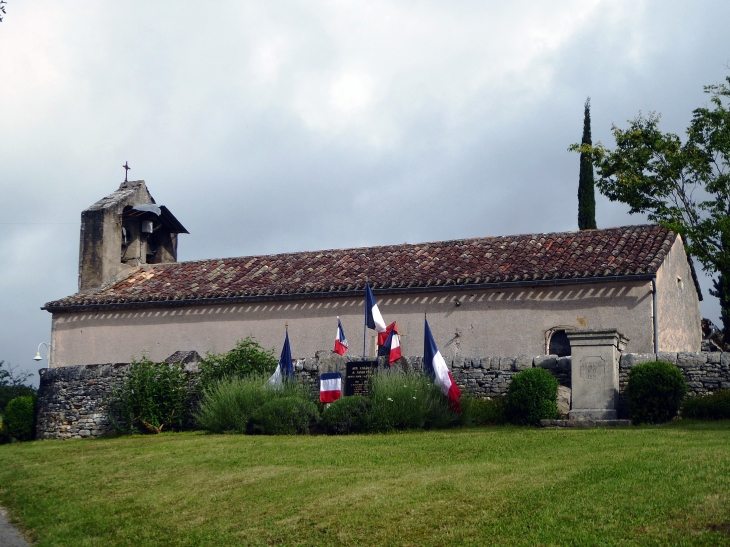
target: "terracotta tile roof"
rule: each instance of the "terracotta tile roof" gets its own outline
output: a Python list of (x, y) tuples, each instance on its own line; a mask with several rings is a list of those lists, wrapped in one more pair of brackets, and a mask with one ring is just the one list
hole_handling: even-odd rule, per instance
[(558, 280), (649, 274), (655, 274), (676, 238), (676, 234), (655, 224), (586, 231), (491, 237), (424, 243), (219, 259), (211, 259), (145, 267), (132, 273), (128, 278), (92, 293), (78, 294), (46, 304), (47, 308), (162, 302), (173, 303), (178, 300), (248, 297), (270, 297), (274, 295), (305, 295), (311, 293), (336, 293), (363, 289), (367, 279), (373, 289), (388, 289), (434, 287), (453, 287), (489, 283)]

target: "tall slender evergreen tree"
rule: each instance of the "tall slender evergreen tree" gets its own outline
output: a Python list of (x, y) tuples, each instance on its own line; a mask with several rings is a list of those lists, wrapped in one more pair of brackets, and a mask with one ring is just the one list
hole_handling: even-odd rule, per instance
[[(580, 167), (578, 197), (578, 224), (580, 230), (595, 229), (597, 228), (595, 217), (595, 200), (594, 177), (592, 161), (587, 154), (580, 153)], [(592, 145), (591, 134), (590, 105), (590, 96), (586, 101), (584, 107), (584, 126), (583, 131), (582, 144)]]

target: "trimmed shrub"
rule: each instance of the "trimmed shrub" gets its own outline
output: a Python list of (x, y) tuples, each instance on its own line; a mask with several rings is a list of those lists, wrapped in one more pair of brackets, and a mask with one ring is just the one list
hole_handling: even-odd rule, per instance
[(27, 441), (34, 438), (35, 430), (35, 397), (31, 396), (22, 396), (12, 399), (7, 405), (3, 414), (3, 430), (7, 435), (20, 441)]
[(459, 416), (449, 408), (448, 401), (439, 388), (425, 375), (412, 371), (403, 371), (399, 368), (379, 369), (370, 379), (370, 396), (372, 407), (369, 430), (382, 432), (395, 430), (445, 428), (459, 423)]
[(217, 381), (232, 377), (243, 378), (253, 374), (272, 375), (278, 363), (273, 350), (266, 350), (250, 336), (237, 342), (235, 348), (226, 353), (216, 354), (207, 353), (205, 358), (200, 361), (199, 387), (203, 390), (207, 389)]
[(319, 412), (316, 404), (300, 397), (278, 397), (269, 401), (255, 411), (248, 422), (248, 432), (252, 434), (277, 435), (284, 435), (307, 434), (318, 425), (320, 418)]
[(638, 364), (630, 370), (626, 390), (630, 416), (634, 424), (647, 423), (662, 423), (670, 421), (677, 414), (683, 399), (687, 391), (686, 383), (679, 369), (670, 363), (659, 361)]
[(717, 420), (730, 419), (730, 390), (719, 390), (710, 395), (696, 397), (684, 400), (681, 407), (681, 414), (683, 418), (706, 420)]
[(136, 429), (140, 432), (160, 433), (165, 428), (181, 428), (184, 422), (188, 399), (188, 387), (187, 378), (181, 365), (156, 364), (143, 357), (142, 361), (133, 361), (120, 389), (113, 391), (110, 400), (110, 418), (116, 429), (121, 432), (130, 432)]
[(332, 435), (340, 435), (365, 432), (369, 429), (372, 404), (369, 398), (360, 396), (348, 396), (340, 399), (330, 404), (324, 411), (322, 415), (322, 424), (326, 433)]
[(558, 381), (551, 373), (544, 369), (538, 367), (524, 370), (514, 375), (509, 386), (506, 405), (506, 417), (512, 423), (520, 425), (539, 425), (541, 419), (556, 419), (559, 415), (556, 402), (557, 398)]
[(205, 430), (217, 433), (232, 432), (243, 433), (247, 431), (248, 422), (253, 413), (265, 404), (273, 399), (285, 397), (297, 397), (306, 400), (307, 394), (303, 387), (295, 383), (286, 382), (279, 390), (268, 385), (268, 375), (254, 373), (244, 378), (233, 377), (220, 380), (213, 383), (208, 389), (203, 392), (195, 418), (198, 426)]
[(492, 399), (487, 399), (468, 397), (462, 397), (462, 409), (461, 424), (468, 426), (495, 425), (501, 425), (507, 422), (506, 411), (506, 405), (507, 401), (506, 397), (499, 397)]

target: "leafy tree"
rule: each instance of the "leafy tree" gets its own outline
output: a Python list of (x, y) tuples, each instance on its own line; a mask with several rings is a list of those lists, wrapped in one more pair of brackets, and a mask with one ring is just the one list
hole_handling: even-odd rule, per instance
[(0, 361), (0, 413), (4, 410), (9, 402), (13, 399), (20, 396), (31, 396), (35, 395), (36, 391), (32, 386), (26, 384), (27, 380), (34, 374), (26, 372), (19, 372), (17, 368), (9, 364), (6, 365), (4, 361)]
[(730, 109), (730, 76), (725, 83), (703, 87), (710, 98), (710, 105), (695, 109), (684, 143), (676, 134), (660, 132), (659, 127), (660, 116), (652, 112), (648, 116), (638, 115), (625, 130), (613, 126), (612, 131), (617, 147), (612, 150), (601, 145), (575, 144), (569, 148), (588, 156), (598, 171), (598, 189), (610, 199), (630, 205), (630, 213), (646, 213), (649, 219), (682, 235), (689, 253), (698, 259), (706, 272), (720, 274), (711, 293), (720, 299), (725, 343), (730, 342)]
[[(593, 167), (590, 156), (582, 151), (580, 157), (580, 166), (578, 196), (578, 224), (580, 230), (596, 229), (595, 210), (595, 191)], [(584, 124), (582, 140), (582, 145), (587, 145), (592, 145), (591, 134), (590, 103), (589, 97), (584, 104)]]
[(273, 350), (266, 350), (250, 336), (237, 342), (235, 348), (226, 353), (216, 354), (207, 353), (205, 358), (201, 360), (199, 381), (201, 389), (208, 389), (216, 381), (235, 376), (242, 378), (252, 374), (272, 374), (278, 363)]

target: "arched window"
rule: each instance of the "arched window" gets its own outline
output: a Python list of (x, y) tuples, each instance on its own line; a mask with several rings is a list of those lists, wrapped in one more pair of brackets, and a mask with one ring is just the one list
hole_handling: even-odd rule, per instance
[(548, 353), (552, 355), (558, 355), (559, 357), (570, 356), (571, 354), (571, 348), (569, 339), (564, 329), (557, 329), (552, 331), (549, 341), (549, 349)]

